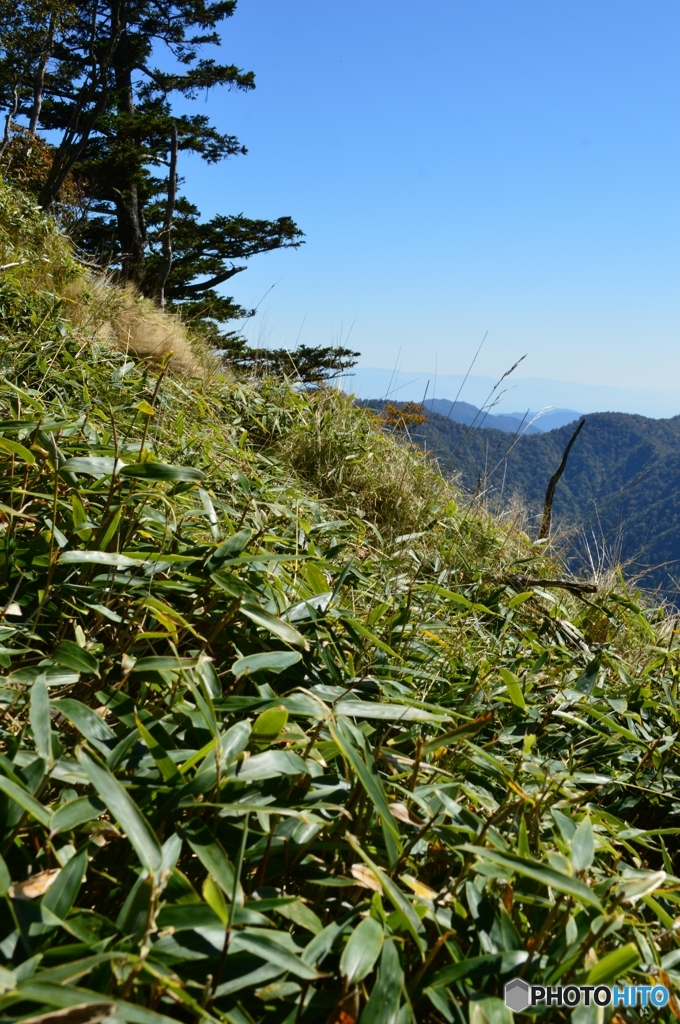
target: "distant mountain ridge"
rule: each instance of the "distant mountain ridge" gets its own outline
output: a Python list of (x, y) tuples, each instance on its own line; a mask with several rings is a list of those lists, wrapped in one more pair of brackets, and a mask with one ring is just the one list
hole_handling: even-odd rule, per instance
[[(554, 497), (554, 529), (572, 528), (566, 552), (575, 564), (626, 563), (629, 574), (648, 572), (647, 580), (675, 600), (680, 588), (680, 526), (680, 416), (661, 420), (623, 413), (596, 413), (586, 416), (584, 427), (575, 443)], [(548, 483), (559, 464), (575, 423), (548, 432), (512, 436), (498, 429), (470, 426), (430, 411), (426, 422), (410, 431), (411, 438), (436, 456), (445, 475), (457, 475), (463, 488), (472, 493), (482, 489), (491, 504), (507, 504), (519, 494), (538, 523)]]
[(476, 405), (458, 400), (442, 399), (428, 399), (423, 403), (430, 411), (460, 423), (488, 429), (493, 428), (512, 433), (519, 431), (530, 434), (541, 433), (552, 430), (579, 419), (582, 414), (572, 409), (549, 409), (544, 412), (525, 411), (502, 414), (479, 409)]
[(550, 406), (556, 409), (580, 409), (584, 413), (603, 411), (618, 411), (650, 417), (672, 417), (680, 413), (680, 389), (671, 376), (667, 378), (668, 389), (657, 390), (641, 387), (624, 387), (589, 384), (539, 377), (508, 377), (498, 390), (498, 377), (457, 373), (445, 374), (432, 372), (381, 368), (358, 365), (344, 381), (342, 388), (364, 401), (374, 398), (391, 401), (422, 401), (425, 395), (454, 397), (460, 392), (465, 399), (478, 407), (486, 406), (491, 393), (503, 392), (503, 409), (535, 409)]

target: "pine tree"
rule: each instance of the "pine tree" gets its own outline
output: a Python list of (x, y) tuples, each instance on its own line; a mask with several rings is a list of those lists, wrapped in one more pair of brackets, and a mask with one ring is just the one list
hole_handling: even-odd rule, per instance
[(179, 192), (181, 157), (192, 152), (211, 164), (247, 151), (235, 136), (219, 132), (202, 113), (176, 113), (176, 100), (196, 98), (199, 92), (219, 87), (249, 91), (255, 87), (254, 73), (201, 56), (204, 46), (221, 43), (220, 26), (235, 13), (236, 0), (85, 0), (0, 0), (0, 98), (8, 111), (6, 138), (10, 141), (12, 120), (26, 119), (30, 136), (39, 128), (59, 136), (48, 172), (41, 182), (37, 197), (44, 208), (55, 208), (66, 182), (80, 180), (87, 195), (87, 214), (78, 223), (77, 242), (127, 281), (161, 302), (185, 306), (187, 314), (214, 334), (227, 319), (248, 315), (248, 311), (214, 290), (246, 267), (232, 262), (275, 249), (302, 245), (303, 234), (289, 216), (272, 221), (223, 214), (202, 223), (199, 210)]

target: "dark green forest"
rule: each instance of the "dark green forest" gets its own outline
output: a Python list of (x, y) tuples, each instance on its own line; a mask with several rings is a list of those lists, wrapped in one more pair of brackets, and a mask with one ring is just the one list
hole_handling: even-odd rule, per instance
[[(586, 416), (584, 426), (572, 450), (555, 493), (553, 531), (561, 551), (575, 569), (585, 572), (610, 568), (621, 562), (629, 578), (640, 576), (646, 586), (659, 587), (673, 600), (679, 589), (674, 580), (680, 579), (680, 417), (662, 420), (620, 413), (597, 413)], [(565, 447), (576, 427), (576, 423), (542, 434), (522, 435), (464, 425), (435, 413), (428, 413), (426, 422), (412, 427), (410, 437), (435, 455), (444, 474), (455, 476), (468, 494), (481, 494), (491, 509), (506, 507), (518, 496), (527, 507), (531, 532), (537, 530), (548, 484), (560, 461)]]

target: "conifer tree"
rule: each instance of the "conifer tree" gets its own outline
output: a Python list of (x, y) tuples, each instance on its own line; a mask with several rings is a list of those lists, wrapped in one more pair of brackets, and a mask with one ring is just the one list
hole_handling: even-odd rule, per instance
[(221, 43), (221, 26), (235, 13), (235, 0), (21, 0), (0, 0), (0, 99), (8, 113), (4, 146), (10, 141), (12, 120), (24, 119), (30, 137), (40, 128), (56, 139), (50, 168), (40, 183), (38, 197), (42, 207), (54, 209), (66, 181), (78, 178), (87, 196), (86, 216), (80, 218), (76, 239), (81, 246), (146, 294), (187, 308), (189, 315), (214, 333), (225, 320), (249, 313), (214, 290), (244, 268), (232, 262), (279, 248), (302, 245), (302, 233), (290, 217), (267, 220), (222, 214), (204, 223), (196, 206), (179, 193), (182, 156), (192, 153), (212, 164), (247, 151), (235, 136), (219, 132), (202, 113), (176, 112), (177, 100), (195, 99), (199, 93), (220, 86), (249, 92), (255, 85), (253, 73), (202, 55), (205, 47)]

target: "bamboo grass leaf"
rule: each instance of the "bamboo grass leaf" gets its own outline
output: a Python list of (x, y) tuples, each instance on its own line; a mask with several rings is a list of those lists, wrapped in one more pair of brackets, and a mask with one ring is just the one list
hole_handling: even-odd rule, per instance
[(43, 677), (39, 676), (32, 685), (31, 693), (30, 722), (37, 751), (40, 756), (51, 768), (53, 764), (52, 745), (52, 732), (50, 718), (50, 705), (47, 687)]
[(378, 776), (371, 771), (356, 748), (348, 731), (340, 723), (329, 726), (329, 731), (333, 739), (355, 773), (373, 804), (382, 822), (391, 863), (395, 863), (403, 849), (398, 828), (390, 809)]
[(109, 770), (98, 763), (82, 749), (76, 752), (78, 760), (102, 800), (108, 808), (115, 820), (119, 822), (135, 851), (140, 862), (153, 875), (160, 869), (162, 861), (160, 846), (156, 836), (147, 821), (124, 788)]
[(299, 632), (289, 625), (258, 606), (248, 602), (243, 602), (240, 609), (249, 619), (279, 638), (286, 643), (307, 648), (309, 643)]
[(369, 916), (362, 921), (353, 932), (342, 954), (340, 962), (340, 970), (349, 985), (356, 984), (364, 979), (372, 970), (381, 952), (384, 936), (383, 928), (378, 921)]
[(205, 473), (200, 470), (188, 467), (150, 462), (128, 464), (120, 469), (120, 475), (127, 478), (168, 482), (202, 482), (206, 477)]
[(512, 874), (517, 874), (530, 878), (567, 895), (582, 903), (592, 906), (601, 911), (602, 907), (601, 902), (592, 890), (583, 883), (544, 864), (528, 858), (472, 845), (463, 845), (461, 849), (475, 854), (479, 859), (506, 869)]

